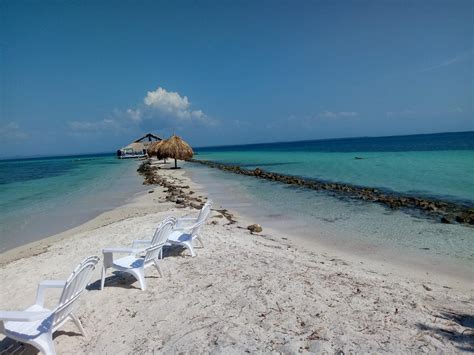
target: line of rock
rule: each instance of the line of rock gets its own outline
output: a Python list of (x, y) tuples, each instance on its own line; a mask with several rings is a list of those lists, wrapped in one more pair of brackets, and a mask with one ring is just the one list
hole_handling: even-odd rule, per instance
[(241, 175), (252, 176), (257, 178), (280, 182), (286, 184), (299, 186), (314, 190), (323, 190), (331, 192), (338, 195), (382, 204), (392, 209), (408, 209), (417, 210), (443, 223), (457, 223), (469, 225), (474, 225), (474, 206), (465, 205), (439, 200), (417, 197), (385, 192), (378, 189), (358, 186), (348, 184), (327, 182), (311, 179), (307, 179), (265, 171), (259, 168), (251, 170), (232, 165), (203, 160), (189, 159), (189, 162), (200, 164)]
[(202, 209), (206, 199), (205, 197), (193, 196), (194, 192), (188, 189), (191, 187), (177, 184), (158, 174), (159, 167), (151, 165), (151, 162), (147, 160), (142, 163), (137, 170), (139, 174), (144, 177), (143, 185), (159, 185), (166, 189), (163, 191), (166, 192), (166, 201), (175, 202), (177, 206), (183, 208), (188, 206), (197, 209)]

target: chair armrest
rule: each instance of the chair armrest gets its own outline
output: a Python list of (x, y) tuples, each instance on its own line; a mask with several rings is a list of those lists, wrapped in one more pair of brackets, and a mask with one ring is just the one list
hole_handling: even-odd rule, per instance
[(8, 321), (29, 322), (34, 321), (46, 318), (47, 316), (51, 314), (51, 312), (42, 312), (22, 311), (0, 311), (0, 321)]
[(34, 302), (38, 305), (43, 306), (44, 304), (44, 294), (46, 289), (51, 288), (62, 288), (65, 286), (66, 282), (65, 280), (45, 280), (41, 282), (40, 282), (37, 289), (36, 302)]
[(112, 267), (114, 258), (114, 253), (121, 254), (135, 254), (139, 253), (144, 249), (128, 248), (117, 248), (113, 247), (111, 248), (105, 248), (102, 250), (103, 254), (103, 262), (104, 268)]
[(133, 248), (124, 248), (116, 247), (118, 248), (111, 247), (113, 248), (105, 248), (102, 250), (103, 254), (120, 253), (127, 253), (131, 254), (132, 253), (136, 253), (141, 251), (141, 249)]

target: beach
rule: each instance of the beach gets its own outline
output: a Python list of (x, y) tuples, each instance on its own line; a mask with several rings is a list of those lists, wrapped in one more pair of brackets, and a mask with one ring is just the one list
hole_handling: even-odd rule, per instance
[[(54, 342), (57, 353), (272, 353), (336, 352), (351, 353), (456, 353), (473, 350), (473, 283), (470, 277), (431, 273), (427, 270), (393, 263), (313, 243), (304, 243), (285, 231), (270, 228), (251, 216), (223, 209), (216, 200), (211, 215), (201, 232), (205, 247), (196, 249), (197, 255), (194, 259), (174, 247), (166, 250), (162, 264), (163, 278), (152, 267), (146, 271), (147, 291), (141, 291), (133, 277), (109, 274), (103, 291), (99, 291), (101, 263), (95, 270), (90, 288), (81, 297), (76, 311), (88, 335), (87, 339), (79, 335), (73, 324), (69, 323), (55, 333)], [(3, 281), (1, 304), (3, 310), (20, 310), (32, 304), (38, 282), (47, 279), (64, 279), (83, 258), (90, 255), (102, 256), (103, 247), (128, 247), (133, 239), (150, 239), (158, 223), (166, 217), (197, 215), (199, 206), (208, 197), (205, 188), (195, 183), (185, 169), (171, 170), (155, 163), (157, 180), (167, 179), (168, 187), (152, 185), (132, 201), (98, 216), (84, 224), (54, 236), (0, 254), (0, 275)], [(33, 348), (2, 338), (0, 348), (9, 352), (37, 353)], [(175, 202), (170, 194), (170, 185), (193, 201), (187, 208)], [(261, 223), (264, 231), (252, 234), (246, 227), (255, 223)], [(53, 292), (47, 300), (51, 304), (58, 295)]]

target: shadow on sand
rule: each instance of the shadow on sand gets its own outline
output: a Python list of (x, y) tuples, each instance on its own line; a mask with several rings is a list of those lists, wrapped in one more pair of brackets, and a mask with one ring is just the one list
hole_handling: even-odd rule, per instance
[(449, 329), (443, 326), (435, 327), (429, 326), (419, 323), (415, 324), (420, 330), (431, 333), (433, 335), (444, 338), (454, 343), (457, 348), (461, 351), (472, 352), (474, 353), (474, 315), (466, 314), (460, 314), (449, 311), (445, 311), (440, 313), (439, 319), (440, 318), (456, 323), (452, 325), (462, 326), (464, 329), (461, 331), (451, 328)]

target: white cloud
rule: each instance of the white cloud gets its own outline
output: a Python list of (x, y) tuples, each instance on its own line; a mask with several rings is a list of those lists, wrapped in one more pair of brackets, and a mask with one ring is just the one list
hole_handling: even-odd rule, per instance
[(89, 121), (72, 121), (68, 122), (69, 128), (76, 133), (87, 132), (101, 131), (106, 129), (115, 132), (121, 129), (120, 123), (112, 119), (109, 118), (98, 121), (91, 122)]
[(352, 118), (356, 117), (360, 114), (359, 113), (352, 111), (343, 111), (335, 112), (326, 110), (315, 115), (315, 117), (320, 118), (336, 119), (339, 118)]
[(159, 86), (156, 90), (148, 92), (141, 102), (135, 107), (124, 110), (114, 109), (108, 118), (97, 121), (79, 121), (77, 120), (68, 122), (69, 127), (72, 135), (84, 135), (87, 133), (106, 131), (113, 133), (117, 133), (124, 132), (131, 129), (150, 130), (173, 128), (178, 128), (181, 126), (195, 125), (206, 126), (214, 125), (216, 122), (199, 109), (193, 109), (188, 97), (180, 95), (178, 92), (171, 92)]
[(208, 124), (214, 122), (201, 110), (191, 110), (191, 104), (187, 96), (182, 96), (177, 92), (168, 91), (162, 87), (158, 87), (156, 90), (147, 92), (147, 94), (143, 100), (144, 105), (142, 111), (140, 108), (134, 109), (128, 109), (127, 112), (130, 118), (135, 121), (138, 121), (144, 118), (167, 118), (182, 122), (189, 121), (195, 121), (201, 123)]
[(459, 57), (455, 57), (439, 64), (422, 69), (421, 72), (425, 72), (435, 70), (443, 67), (448, 66), (455, 63), (459, 61), (460, 59)]
[(18, 124), (14, 122), (8, 122), (8, 123), (2, 126), (0, 126), (0, 138), (1, 140), (6, 141), (18, 139), (24, 139), (28, 138), (28, 134), (20, 130), (20, 128)]
[(142, 118), (142, 113), (140, 109), (132, 110), (134, 109), (127, 109), (127, 111), (126, 111), (128, 115), (131, 119), (131, 120), (136, 122), (140, 122)]
[(450, 66), (456, 63), (464, 62), (468, 60), (472, 60), (472, 58), (474, 55), (474, 48), (472, 48), (458, 53), (456, 56), (446, 60), (445, 61), (438, 64), (427, 67), (421, 70), (421, 72), (426, 72), (436, 70), (445, 67)]

